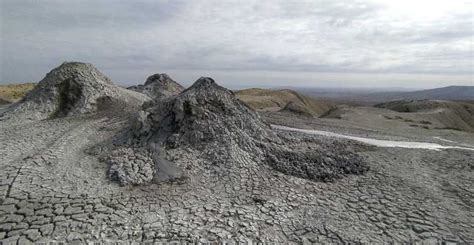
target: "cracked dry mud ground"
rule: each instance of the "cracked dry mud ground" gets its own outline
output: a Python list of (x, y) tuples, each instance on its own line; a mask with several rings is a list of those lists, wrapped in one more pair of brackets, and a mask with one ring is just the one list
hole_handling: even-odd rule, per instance
[[(350, 175), (330, 183), (315, 182), (281, 174), (262, 164), (259, 171), (249, 172), (244, 169), (223, 174), (208, 168), (191, 170), (199, 172), (182, 183), (166, 183), (140, 187), (122, 187), (106, 178), (106, 164), (83, 152), (94, 144), (109, 139), (126, 124), (121, 118), (88, 117), (84, 116), (17, 124), (0, 122), (0, 176), (1, 180), (0, 237), (3, 244), (23, 244), (42, 241), (131, 241), (148, 242), (169, 240), (220, 239), (267, 241), (318, 242), (322, 243), (369, 242), (451, 241), (461, 243), (473, 242), (474, 236), (474, 197), (473, 152), (457, 150), (432, 151), (409, 149), (369, 147), (350, 142), (367, 159), (371, 170), (363, 176)], [(335, 140), (318, 136), (312, 136), (322, 141)]]

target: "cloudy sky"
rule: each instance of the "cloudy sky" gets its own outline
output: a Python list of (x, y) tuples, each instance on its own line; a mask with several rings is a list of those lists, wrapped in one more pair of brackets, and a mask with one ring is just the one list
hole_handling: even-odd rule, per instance
[(141, 83), (152, 73), (167, 73), (175, 79), (187, 85), (201, 76), (210, 76), (228, 87), (312, 86), (317, 87), (394, 87), (425, 88), (449, 85), (474, 85), (474, 1), (456, 0), (315, 0), (311, 1), (273, 0), (159, 1), (123, 1), (101, 0), (86, 1), (14, 0), (1, 0), (0, 41), (1, 83), (39, 81), (50, 70), (64, 61), (80, 61), (92, 63), (116, 82), (123, 85)]

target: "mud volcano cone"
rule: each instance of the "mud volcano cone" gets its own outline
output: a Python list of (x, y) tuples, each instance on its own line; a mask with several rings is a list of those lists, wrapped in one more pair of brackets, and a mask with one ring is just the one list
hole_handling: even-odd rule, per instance
[[(203, 77), (198, 80), (190, 87), (177, 96), (160, 104), (146, 110), (146, 120), (141, 123), (150, 129), (147, 136), (163, 142), (170, 146), (178, 146), (187, 145), (198, 148), (203, 146), (208, 143), (214, 143), (218, 141), (224, 144), (231, 141), (237, 142), (244, 147), (254, 140), (262, 140), (269, 137), (268, 131), (270, 127), (262, 121), (257, 113), (235, 97), (232, 92), (216, 84), (214, 79)], [(153, 132), (160, 132), (155, 135), (149, 135), (149, 133), (153, 134)]]
[(151, 98), (155, 100), (162, 99), (177, 95), (183, 91), (184, 87), (172, 79), (166, 74), (162, 73), (163, 74), (156, 74), (149, 76), (146, 80), (144, 85), (140, 85), (128, 87), (128, 89), (146, 94)]
[(271, 168), (290, 175), (313, 180), (330, 180), (346, 174), (366, 172), (366, 168), (359, 156), (345, 149), (343, 145), (330, 144), (325, 146), (309, 140), (303, 141), (298, 137), (274, 130), (261, 119), (257, 113), (235, 97), (232, 92), (218, 85), (211, 78), (203, 77), (178, 95), (160, 101), (137, 113), (126, 132), (120, 135), (121, 139), (114, 142), (125, 142), (106, 157), (110, 166), (109, 176), (123, 185), (138, 185), (167, 180), (176, 180), (191, 176), (198, 178), (210, 169), (220, 175), (237, 175), (241, 171), (260, 171)]
[(15, 117), (24, 116), (33, 119), (39, 119), (54, 118), (95, 112), (102, 106), (110, 106), (113, 101), (120, 101), (123, 105), (138, 106), (142, 104), (146, 99), (143, 95), (126, 90), (114, 85), (112, 81), (91, 64), (76, 62), (66, 62), (49, 72), (38, 84), (35, 88), (31, 91), (20, 101), (7, 110), (6, 115)]
[[(109, 176), (123, 184), (142, 184), (157, 181), (180, 179), (183, 175), (182, 167), (167, 159), (179, 151), (186, 151), (190, 149), (203, 153), (201, 157), (208, 158), (216, 154), (221, 155), (222, 151), (229, 151), (225, 156), (238, 149), (245, 151), (259, 151), (256, 143), (273, 137), (269, 126), (262, 121), (257, 113), (236, 98), (232, 92), (216, 84), (213, 79), (203, 77), (198, 80), (189, 88), (177, 95), (163, 100), (140, 112), (133, 119), (128, 133), (122, 136), (128, 144), (112, 152), (108, 159), (110, 166)], [(186, 164), (195, 165), (194, 161)], [(132, 162), (128, 159), (138, 159)]]

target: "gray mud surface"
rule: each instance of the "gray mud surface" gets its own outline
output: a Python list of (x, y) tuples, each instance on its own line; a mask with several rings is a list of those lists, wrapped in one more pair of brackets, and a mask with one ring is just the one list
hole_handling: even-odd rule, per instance
[[(244, 159), (237, 166), (217, 166), (210, 169), (209, 164), (196, 165), (184, 169), (188, 177), (187, 181), (123, 187), (107, 177), (108, 165), (86, 152), (92, 146), (110, 139), (125, 127), (126, 119), (122, 117), (89, 116), (85, 115), (33, 122), (11, 121), (0, 121), (0, 238), (3, 244), (25, 244), (42, 241), (133, 241), (142, 242), (203, 239), (208, 240), (240, 240), (251, 239), (255, 241), (340, 243), (355, 242), (375, 243), (424, 241), (429, 242), (451, 241), (461, 243), (469, 243), (474, 241), (474, 180), (473, 167), (474, 152), (453, 149), (439, 151), (393, 148), (377, 148), (346, 140), (292, 133), (290, 137), (307, 138), (324, 143), (337, 141), (349, 146), (365, 158), (371, 170), (362, 175), (349, 175), (329, 183), (312, 181), (283, 174), (263, 164), (250, 168), (244, 166), (255, 164)], [(176, 162), (182, 166), (197, 159), (192, 157), (195, 152), (189, 152)], [(286, 121), (299, 124), (293, 116)]]
[[(270, 123), (300, 128), (327, 130), (342, 134), (375, 136), (380, 138), (424, 141), (428, 139), (453, 144), (473, 144), (470, 133), (444, 131), (442, 135), (417, 129), (407, 132), (401, 123), (398, 128), (383, 128), (384, 120), (370, 128), (364, 122), (297, 117), (286, 113), (257, 113), (237, 99), (232, 92), (218, 85), (210, 78), (200, 78), (192, 86), (176, 95), (173, 85), (163, 97), (156, 96), (151, 100), (145, 95), (119, 88), (89, 63), (65, 63), (51, 71), (26, 98), (3, 111), (0, 126), (0, 244), (26, 244), (51, 241), (73, 243), (109, 242), (214, 241), (254, 242), (379, 243), (447, 242), (470, 243), (474, 238), (474, 174), (474, 151), (447, 149), (439, 151), (395, 148), (379, 148), (346, 139), (271, 129)], [(155, 87), (167, 87), (166, 79), (152, 79)]]

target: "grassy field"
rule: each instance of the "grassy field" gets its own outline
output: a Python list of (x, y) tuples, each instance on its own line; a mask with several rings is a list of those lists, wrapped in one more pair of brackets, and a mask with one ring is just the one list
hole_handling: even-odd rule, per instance
[(28, 92), (35, 87), (36, 83), (26, 83), (22, 84), (14, 84), (0, 85), (0, 103), (16, 102), (26, 95), (27, 91)]

